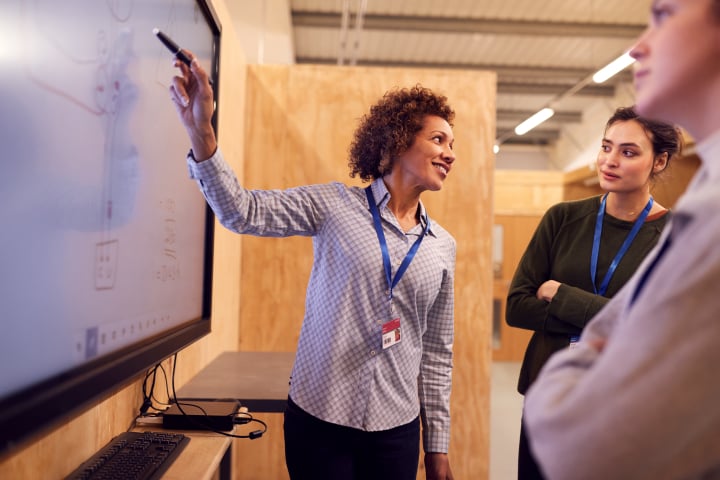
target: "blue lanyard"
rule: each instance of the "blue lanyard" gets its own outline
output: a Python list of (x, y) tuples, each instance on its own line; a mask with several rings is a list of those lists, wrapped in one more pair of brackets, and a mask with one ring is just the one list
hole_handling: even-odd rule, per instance
[(596, 287), (596, 278), (599, 249), (607, 195), (602, 198), (600, 209), (598, 211), (593, 241), (591, 261), (591, 277), (594, 293), (600, 295), (604, 295), (607, 290), (608, 284), (616, 269), (619, 263), (629, 248), (635, 238), (648, 215), (653, 205), (654, 200), (651, 196), (642, 212), (635, 222), (631, 230), (611, 263), (599, 289)]
[(376, 231), (380, 245), (383, 259), (385, 274), (388, 286), (388, 300), (392, 300), (393, 296), (392, 291), (404, 274), (415, 255), (423, 239), (429, 230), (430, 222), (426, 215), (424, 218), (425, 222), (425, 227), (423, 233), (413, 244), (401, 264), (393, 279), (392, 274), (392, 268), (388, 249), (381, 222), (380, 216), (370, 185), (365, 189), (368, 200)]

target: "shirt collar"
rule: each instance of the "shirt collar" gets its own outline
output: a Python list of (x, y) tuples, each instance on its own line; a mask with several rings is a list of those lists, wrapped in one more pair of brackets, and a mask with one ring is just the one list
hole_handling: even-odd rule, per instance
[[(698, 211), (702, 211), (709, 204), (717, 204), (720, 194), (715, 186), (720, 179), (720, 129), (696, 145), (696, 150), (701, 161), (700, 167), (673, 208), (673, 218), (684, 217), (685, 222), (694, 217)], [(674, 224), (680, 220), (673, 220)]]
[[(371, 184), (371, 188), (373, 196), (380, 211), (385, 207), (386, 207), (391, 195), (382, 178), (376, 178)], [(428, 231), (429, 234), (435, 237), (436, 235), (433, 231), (433, 223), (429, 218), (424, 204), (420, 200), (420, 222), (422, 227), (424, 228), (426, 219), (430, 222), (430, 227)]]
[(377, 178), (372, 182), (371, 187), (374, 198), (377, 205), (380, 210), (387, 205), (390, 198), (390, 193), (385, 184), (382, 178)]
[(701, 142), (696, 145), (696, 151), (697, 151), (701, 161), (701, 166), (700, 170), (705, 172), (706, 180), (713, 181), (720, 179), (720, 130), (717, 130)]

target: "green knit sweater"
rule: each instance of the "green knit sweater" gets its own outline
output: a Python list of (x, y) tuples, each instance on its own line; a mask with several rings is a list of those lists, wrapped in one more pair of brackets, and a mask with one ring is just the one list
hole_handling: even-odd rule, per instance
[[(668, 217), (664, 214), (655, 215), (647, 219), (617, 267), (604, 296), (594, 295), (590, 271), (591, 254), (596, 220), (601, 200), (601, 196), (557, 204), (546, 212), (534, 234), (515, 272), (507, 298), (506, 321), (511, 326), (535, 331), (526, 349), (517, 390), (523, 395), (538, 375), (541, 368), (553, 353), (568, 346), (570, 336), (579, 335), (586, 324), (624, 285), (657, 242)], [(623, 221), (605, 213), (598, 259), (596, 285), (600, 285), (610, 264), (633, 226), (633, 222)], [(542, 283), (551, 279), (562, 283), (551, 303), (536, 298), (536, 291)]]

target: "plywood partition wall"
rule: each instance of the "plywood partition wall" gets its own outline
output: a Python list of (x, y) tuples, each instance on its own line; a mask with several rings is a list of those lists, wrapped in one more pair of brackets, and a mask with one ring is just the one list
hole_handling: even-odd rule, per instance
[[(454, 126), (456, 163), (441, 192), (425, 192), (422, 198), (432, 217), (453, 234), (457, 241), (455, 366), (452, 399), (452, 422), (451, 459), (456, 478), (484, 479), (488, 476), (490, 334), (492, 283), (491, 248), (494, 120), (495, 116), (495, 75), (489, 72), (449, 71), (302, 65), (298, 66), (251, 66), (248, 71), (244, 182), (249, 188), (285, 188), (304, 184), (337, 181), (360, 185), (359, 180), (349, 178), (347, 164), (348, 147), (359, 119), (389, 88), (419, 84), (446, 95), (456, 111)], [(259, 239), (246, 237), (243, 241), (242, 264), (242, 297), (239, 344), (242, 350), (294, 351), (303, 315), (305, 290), (312, 260), (311, 240), (305, 238)], [(238, 478), (288, 478), (283, 466), (281, 420), (268, 415), (277, 433), (252, 445), (242, 445), (238, 455), (253, 455), (253, 472), (238, 472)], [(265, 477), (257, 471), (264, 468)]]

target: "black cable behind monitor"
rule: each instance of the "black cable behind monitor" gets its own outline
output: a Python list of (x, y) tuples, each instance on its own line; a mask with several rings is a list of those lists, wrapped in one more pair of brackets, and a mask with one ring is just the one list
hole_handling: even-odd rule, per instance
[[(169, 409), (161, 410), (159, 415), (163, 417), (163, 427), (174, 429), (193, 429), (211, 431), (215, 433), (233, 438), (247, 438), (252, 440), (261, 437), (268, 429), (267, 424), (263, 421), (254, 417), (240, 406), (240, 402), (235, 399), (221, 399), (209, 402), (189, 401), (178, 400), (175, 387), (175, 373), (177, 369), (177, 352), (173, 357), (173, 365), (171, 375), (171, 391)], [(162, 365), (158, 364), (147, 373), (143, 385), (143, 400), (138, 418), (147, 416), (146, 411), (153, 407), (153, 394), (158, 367), (162, 370), (166, 385), (168, 385), (166, 373)], [(232, 430), (235, 425), (243, 425), (254, 422), (260, 424), (262, 428), (251, 432), (247, 435), (240, 435), (229, 433), (223, 429)], [(149, 392), (147, 388), (147, 381), (152, 378)]]

